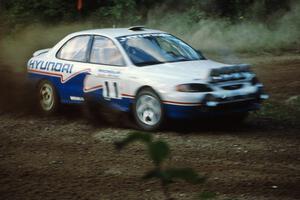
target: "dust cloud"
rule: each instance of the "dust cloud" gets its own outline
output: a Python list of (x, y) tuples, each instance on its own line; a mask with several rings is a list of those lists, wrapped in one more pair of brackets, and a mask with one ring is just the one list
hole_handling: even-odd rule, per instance
[(37, 24), (29, 26), (23, 30), (5, 37), (0, 42), (0, 88), (1, 92), (0, 101), (0, 112), (9, 112), (13, 111), (24, 112), (31, 112), (35, 106), (36, 101), (35, 94), (32, 87), (29, 87), (28, 81), (26, 77), (26, 64), (28, 59), (32, 56), (33, 52), (39, 49), (47, 48), (51, 47), (59, 41), (62, 38), (69, 33), (92, 27), (88, 24), (76, 24), (66, 25), (62, 24), (58, 26), (50, 27), (45, 25)]
[(160, 16), (161, 11), (157, 10), (149, 13), (149, 20), (147, 24), (149, 27), (153, 27), (170, 32), (182, 38), (196, 48), (203, 50), (205, 52), (219, 53), (230, 52), (228, 53), (236, 52), (259, 53), (263, 51), (276, 52), (292, 48), (300, 48), (300, 3), (294, 3), (291, 7), (290, 11), (280, 16), (274, 15), (277, 17), (268, 22), (250, 21), (241, 16), (239, 22), (232, 23), (225, 19), (201, 19), (196, 23), (190, 21), (189, 13), (172, 13)]

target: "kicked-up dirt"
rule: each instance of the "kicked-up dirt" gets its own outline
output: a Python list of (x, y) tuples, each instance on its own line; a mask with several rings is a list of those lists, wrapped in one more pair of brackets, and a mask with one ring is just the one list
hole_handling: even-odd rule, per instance
[[(0, 200), (70, 199), (109, 200), (113, 199), (128, 200), (148, 199), (157, 200), (164, 199), (159, 183), (155, 180), (146, 181), (141, 179), (145, 172), (152, 167), (143, 145), (137, 144), (128, 147), (122, 152), (116, 151), (113, 143), (125, 137), (127, 133), (133, 131), (131, 120), (127, 115), (119, 115), (113, 124), (109, 124), (100, 120), (96, 123), (86, 119), (81, 109), (77, 107), (66, 107), (57, 116), (43, 117), (32, 111), (34, 107), (34, 95), (24, 92), (23, 74), (14, 74), (2, 69), (0, 85), (2, 91), (0, 102)], [(184, 200), (196, 199), (197, 195), (202, 191), (211, 191), (217, 193), (217, 199), (266, 200), (300, 200), (300, 125), (298, 119), (292, 115), (299, 113), (299, 108), (288, 107), (292, 110), (282, 110), (286, 115), (277, 115), (278, 112), (269, 114), (252, 114), (246, 124), (242, 125), (231, 124), (223, 125), (201, 121), (191, 122), (178, 122), (171, 124), (163, 131), (154, 133), (154, 137), (168, 142), (172, 151), (172, 156), (165, 165), (183, 167), (192, 167), (200, 174), (206, 175), (208, 179), (204, 185), (192, 185), (181, 182), (174, 183), (170, 188), (173, 199)], [(276, 102), (273, 106), (288, 104), (290, 98), (297, 98), (300, 92), (300, 57), (283, 57), (271, 59), (263, 58), (256, 59), (254, 69), (266, 87), (271, 96), (270, 102)], [(286, 117), (290, 113), (291, 117)]]

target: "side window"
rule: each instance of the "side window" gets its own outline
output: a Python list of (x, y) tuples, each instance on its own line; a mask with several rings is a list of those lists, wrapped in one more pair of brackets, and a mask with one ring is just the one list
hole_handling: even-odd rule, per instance
[(105, 37), (97, 36), (95, 36), (94, 39), (90, 57), (90, 62), (92, 63), (108, 65), (123, 66), (125, 65), (122, 55), (119, 50), (111, 40)]
[(90, 40), (91, 36), (78, 36), (71, 39), (63, 45), (63, 46), (60, 50), (57, 55), (58, 58), (67, 60), (76, 61), (86, 61), (87, 56), (88, 44)]

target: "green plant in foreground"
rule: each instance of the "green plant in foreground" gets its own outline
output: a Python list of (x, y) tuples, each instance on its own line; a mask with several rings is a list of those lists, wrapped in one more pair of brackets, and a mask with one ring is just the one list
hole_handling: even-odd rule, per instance
[[(197, 184), (204, 183), (206, 179), (204, 176), (200, 176), (191, 168), (181, 168), (163, 167), (163, 162), (170, 154), (170, 149), (167, 143), (163, 141), (159, 140), (154, 140), (152, 136), (148, 133), (132, 132), (127, 137), (122, 140), (115, 143), (115, 145), (118, 150), (122, 150), (126, 146), (131, 143), (139, 141), (145, 144), (147, 148), (147, 151), (154, 165), (153, 169), (145, 173), (142, 179), (150, 179), (155, 178), (159, 180), (161, 184), (162, 190), (166, 200), (171, 200), (172, 198), (169, 189), (169, 185), (177, 180), (183, 180), (189, 183), (193, 184)], [(211, 199), (215, 197), (214, 193), (202, 192), (199, 197), (201, 199)]]

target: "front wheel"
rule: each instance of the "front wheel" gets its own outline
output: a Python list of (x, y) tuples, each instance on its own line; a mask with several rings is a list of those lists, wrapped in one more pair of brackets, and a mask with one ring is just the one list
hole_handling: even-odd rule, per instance
[(48, 115), (54, 114), (58, 109), (59, 105), (59, 99), (55, 88), (50, 81), (46, 80), (44, 80), (39, 83), (37, 90), (38, 108), (43, 114)]
[(153, 90), (149, 89), (145, 89), (138, 93), (133, 109), (135, 120), (137, 124), (142, 130), (149, 131), (153, 131), (158, 129), (162, 124), (164, 120), (164, 113), (160, 98), (159, 97)]

